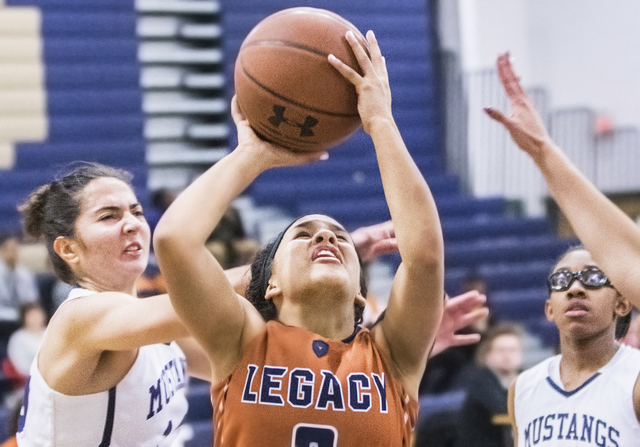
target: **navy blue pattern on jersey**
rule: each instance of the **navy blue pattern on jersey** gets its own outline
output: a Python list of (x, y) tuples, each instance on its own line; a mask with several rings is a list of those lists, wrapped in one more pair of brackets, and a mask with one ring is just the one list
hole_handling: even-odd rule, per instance
[(116, 392), (116, 387), (114, 386), (109, 390), (108, 394), (107, 415), (104, 428), (102, 441), (98, 447), (108, 447), (111, 443), (111, 439), (113, 430), (114, 418), (115, 414)]
[(552, 388), (561, 394), (566, 397), (570, 397), (577, 393), (585, 387), (595, 379), (601, 374), (600, 372), (596, 373), (576, 389), (570, 391), (566, 391), (559, 386), (549, 377), (546, 378), (547, 382), (551, 385)]
[(163, 403), (168, 404), (177, 391), (185, 387), (186, 383), (186, 360), (183, 358), (175, 358), (170, 361), (164, 366), (156, 383), (149, 388), (150, 405), (147, 419), (149, 419), (164, 409)]

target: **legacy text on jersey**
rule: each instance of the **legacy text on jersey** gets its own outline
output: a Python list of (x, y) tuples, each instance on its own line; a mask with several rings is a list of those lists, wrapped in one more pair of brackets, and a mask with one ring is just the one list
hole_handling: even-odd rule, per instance
[[(247, 368), (247, 373), (245, 381), (242, 402), (250, 404), (283, 406), (288, 405), (298, 408), (307, 408), (313, 405), (315, 409), (322, 410), (346, 411), (347, 407), (353, 412), (367, 412), (376, 407), (382, 413), (388, 413), (386, 393), (385, 374), (355, 372), (349, 374), (346, 380), (346, 391), (337, 376), (330, 371), (322, 370), (321, 375), (318, 379), (319, 384), (316, 388), (316, 374), (312, 370), (305, 368), (295, 368), (289, 372), (287, 367), (265, 366), (261, 368), (257, 365), (249, 364)], [(373, 402), (377, 396), (378, 406)]]

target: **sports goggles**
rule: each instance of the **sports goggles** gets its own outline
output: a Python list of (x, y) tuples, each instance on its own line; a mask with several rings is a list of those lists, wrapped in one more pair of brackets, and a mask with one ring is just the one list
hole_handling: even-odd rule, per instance
[(595, 267), (589, 267), (577, 272), (563, 271), (556, 272), (550, 275), (547, 282), (549, 293), (556, 292), (565, 291), (569, 289), (574, 280), (579, 280), (582, 285), (587, 289), (595, 290), (606, 286), (613, 288), (613, 286), (603, 271)]

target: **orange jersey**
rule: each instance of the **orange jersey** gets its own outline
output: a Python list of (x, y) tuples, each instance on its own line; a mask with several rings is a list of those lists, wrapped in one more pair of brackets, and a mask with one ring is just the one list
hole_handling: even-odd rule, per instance
[(15, 436), (13, 436), (0, 445), (0, 447), (18, 447), (17, 441)]
[(212, 387), (215, 446), (281, 446), (286, 447), (409, 446), (418, 411), (418, 401), (409, 397), (393, 374), (387, 360), (379, 350), (367, 329), (362, 329), (349, 341), (332, 341), (300, 328), (286, 326), (278, 322), (269, 321), (265, 331), (250, 343), (239, 364), (227, 380)]

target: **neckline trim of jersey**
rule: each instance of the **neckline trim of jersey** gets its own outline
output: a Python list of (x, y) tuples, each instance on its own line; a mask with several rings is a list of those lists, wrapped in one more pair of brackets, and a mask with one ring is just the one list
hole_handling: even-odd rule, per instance
[(585, 387), (599, 376), (601, 375), (601, 372), (597, 372), (588, 379), (581, 385), (575, 389), (570, 391), (566, 391), (559, 386), (554, 382), (550, 376), (545, 377), (547, 381), (551, 386), (552, 388), (561, 394), (566, 397), (570, 397), (578, 392)]
[(362, 328), (361, 326), (357, 325), (356, 325), (352, 334), (348, 337), (342, 340), (343, 343), (350, 343), (356, 336)]

